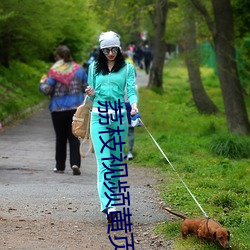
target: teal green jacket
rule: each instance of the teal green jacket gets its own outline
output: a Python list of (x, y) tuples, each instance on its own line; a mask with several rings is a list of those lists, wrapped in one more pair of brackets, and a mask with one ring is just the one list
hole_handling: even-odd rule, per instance
[(126, 92), (126, 94), (130, 104), (137, 103), (138, 101), (136, 87), (136, 83), (134, 66), (126, 61), (126, 65), (117, 72), (110, 72), (109, 74), (105, 75), (95, 73), (95, 61), (89, 66), (88, 77), (88, 84), (95, 89), (95, 97), (90, 97), (93, 101), (93, 107), (101, 106), (97, 102), (104, 103), (109, 100), (112, 105), (116, 100), (116, 102), (120, 99), (121, 104), (125, 109), (125, 101), (124, 96)]

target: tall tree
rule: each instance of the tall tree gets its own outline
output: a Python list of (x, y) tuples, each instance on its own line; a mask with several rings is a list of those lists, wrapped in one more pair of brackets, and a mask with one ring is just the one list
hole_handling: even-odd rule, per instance
[(197, 108), (200, 113), (207, 113), (209, 114), (218, 112), (218, 108), (216, 106), (211, 100), (207, 94), (202, 83), (200, 72), (200, 58), (199, 54), (197, 50), (196, 37), (196, 31), (195, 18), (193, 12), (194, 8), (193, 8), (192, 4), (188, 3), (185, 6), (185, 18), (184, 37), (185, 43), (184, 50), (185, 48), (186, 61), (188, 72), (190, 85), (193, 98)]
[(212, 34), (215, 50), (218, 68), (218, 73), (221, 86), (224, 105), (228, 129), (231, 132), (239, 134), (250, 134), (250, 126), (243, 93), (238, 74), (234, 44), (233, 17), (230, 0), (212, 0), (213, 11), (214, 15), (214, 22), (203, 3), (199, 0), (191, 0), (194, 5), (200, 12), (203, 15)]
[(174, 3), (170, 2), (167, 0), (157, 0), (156, 3), (155, 27), (155, 31), (153, 45), (154, 53), (152, 65), (150, 72), (149, 80), (148, 85), (149, 88), (154, 87), (161, 89), (163, 88), (163, 70), (165, 58), (166, 48), (166, 43), (164, 38), (166, 27), (167, 14), (169, 9), (178, 6)]

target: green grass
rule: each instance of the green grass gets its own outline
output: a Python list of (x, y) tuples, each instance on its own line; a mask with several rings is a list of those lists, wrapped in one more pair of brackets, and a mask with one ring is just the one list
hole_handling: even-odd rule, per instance
[(0, 122), (3, 122), (11, 115), (17, 118), (20, 117), (21, 111), (33, 107), (40, 102), (46, 98), (41, 94), (38, 89), (38, 85), (41, 77), (48, 69), (48, 65), (42, 62), (36, 61), (29, 65), (19, 62), (12, 62), (9, 69), (3, 68), (5, 67), (0, 67)]
[[(159, 94), (143, 87), (139, 91), (140, 100), (139, 107), (142, 120), (172, 164), (173, 169), (151, 139), (144, 127), (136, 128), (135, 133), (134, 164), (140, 166), (145, 166), (151, 168), (158, 168), (163, 180), (163, 184), (159, 183), (156, 188), (160, 190), (161, 197), (166, 205), (170, 206), (175, 210), (180, 211), (191, 217), (202, 217), (203, 214), (184, 186), (180, 179), (184, 181), (202, 207), (210, 217), (218, 221), (231, 231), (231, 241), (232, 249), (242, 250), (250, 249), (250, 218), (249, 207), (250, 199), (249, 195), (250, 149), (250, 137), (244, 136), (231, 135), (227, 131), (226, 121), (219, 82), (212, 69), (202, 67), (201, 72), (206, 91), (214, 103), (218, 106), (220, 113), (216, 115), (201, 115), (197, 110), (194, 104), (189, 86), (187, 72), (185, 66), (181, 60), (173, 60), (164, 69), (164, 94)], [(156, 233), (163, 234), (166, 239), (175, 239), (175, 248), (179, 250), (183, 249), (218, 249), (214, 243), (206, 244), (201, 248), (200, 244), (197, 239), (191, 237), (191, 241), (185, 242), (179, 237), (181, 220), (177, 219), (173, 222), (162, 223), (155, 227)], [(249, 97), (246, 101), (249, 113), (250, 104)]]

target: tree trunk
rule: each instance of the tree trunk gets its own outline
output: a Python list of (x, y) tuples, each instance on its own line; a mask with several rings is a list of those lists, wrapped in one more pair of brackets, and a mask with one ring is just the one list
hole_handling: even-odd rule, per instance
[(234, 44), (233, 19), (232, 8), (229, 0), (212, 0), (215, 24), (211, 18), (204, 4), (199, 0), (191, 0), (194, 5), (204, 17), (211, 32), (212, 33), (218, 68), (218, 72), (223, 98), (228, 128), (229, 132), (240, 134), (250, 134), (250, 125), (244, 99), (243, 91), (240, 84), (237, 68)]
[(163, 87), (163, 79), (162, 81), (164, 64), (166, 49), (166, 44), (164, 40), (165, 29), (166, 25), (166, 20), (168, 9), (168, 1), (166, 0), (157, 0), (156, 12), (155, 21), (155, 34), (153, 46), (153, 57), (152, 66), (150, 70), (149, 81), (148, 86), (146, 86), (150, 88), (152, 87), (156, 87), (162, 89)]
[(215, 26), (216, 32), (214, 36), (214, 42), (217, 61), (218, 67), (218, 73), (221, 85), (226, 117), (229, 131), (234, 132), (238, 134), (246, 134), (250, 133), (250, 126), (249, 122), (242, 89), (239, 79), (237, 68), (235, 50), (234, 46), (233, 27), (233, 20), (232, 9), (230, 4), (230, 0), (212, 0), (213, 8), (215, 19)]
[(206, 113), (210, 114), (219, 112), (216, 106), (211, 100), (207, 94), (202, 83), (200, 72), (200, 58), (196, 46), (196, 35), (195, 18), (189, 14), (193, 11), (192, 6), (187, 6), (187, 9), (185, 21), (185, 49), (186, 61), (188, 72), (190, 85), (193, 98), (197, 108), (200, 113)]

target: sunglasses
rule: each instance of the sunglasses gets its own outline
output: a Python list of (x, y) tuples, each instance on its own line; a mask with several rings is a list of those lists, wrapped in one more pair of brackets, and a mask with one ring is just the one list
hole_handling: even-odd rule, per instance
[(118, 47), (114, 47), (110, 49), (106, 48), (102, 49), (103, 54), (105, 55), (109, 55), (109, 54), (111, 50), (112, 54), (117, 54), (118, 50)]

